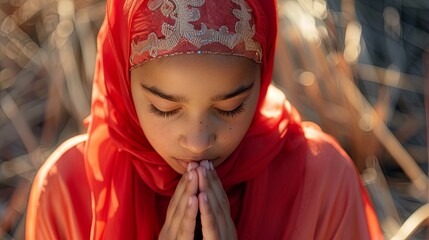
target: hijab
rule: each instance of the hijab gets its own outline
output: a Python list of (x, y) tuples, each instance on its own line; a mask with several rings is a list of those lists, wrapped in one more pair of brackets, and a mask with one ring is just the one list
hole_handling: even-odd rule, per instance
[[(168, 201), (174, 192), (181, 175), (173, 170), (158, 154), (149, 143), (141, 129), (132, 99), (130, 87), (130, 70), (146, 61), (170, 55), (194, 53), (238, 55), (252, 59), (261, 63), (261, 84), (259, 100), (253, 121), (242, 141), (232, 154), (216, 170), (227, 194), (231, 205), (231, 212), (239, 238), (268, 229), (270, 222), (260, 220), (264, 210), (264, 193), (268, 191), (276, 191), (275, 184), (267, 183), (271, 168), (281, 167), (287, 169), (285, 176), (292, 184), (271, 208), (290, 206), (290, 213), (283, 221), (285, 226), (293, 224), (297, 214), (292, 211), (293, 204), (299, 201), (298, 193), (303, 180), (306, 149), (299, 116), (286, 101), (283, 94), (277, 92), (270, 88), (272, 75), (277, 28), (276, 0), (148, 0), (107, 0), (106, 16), (98, 36), (98, 48), (88, 132), (88, 140), (85, 147), (85, 156), (86, 168), (92, 196), (92, 215), (91, 238), (153, 239), (157, 237), (165, 217), (166, 204), (160, 204), (161, 199)], [(153, 43), (177, 30), (169, 27), (175, 24), (173, 20), (166, 18), (185, 3), (189, 12), (187, 22), (179, 19), (184, 32), (193, 32), (185, 28), (190, 21), (197, 31), (204, 30), (214, 35), (227, 36), (235, 36), (242, 30), (241, 37), (228, 47), (228, 40), (218, 36), (215, 44), (189, 43), (192, 36), (184, 40), (181, 34), (182, 39), (168, 42), (168, 46)], [(217, 12), (229, 12), (233, 11), (227, 16), (218, 16)], [(226, 28), (216, 28), (225, 24)], [(286, 233), (278, 233), (279, 238)]]

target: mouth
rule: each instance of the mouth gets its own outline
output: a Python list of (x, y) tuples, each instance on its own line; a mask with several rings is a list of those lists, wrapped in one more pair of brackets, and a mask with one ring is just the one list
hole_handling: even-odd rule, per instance
[(207, 160), (213, 162), (213, 166), (214, 164), (216, 167), (215, 161), (220, 158), (177, 158), (173, 157), (174, 160), (180, 164), (180, 166), (186, 169), (188, 168), (188, 164), (191, 162), (195, 162), (199, 164), (199, 162), (204, 161), (202, 160)]

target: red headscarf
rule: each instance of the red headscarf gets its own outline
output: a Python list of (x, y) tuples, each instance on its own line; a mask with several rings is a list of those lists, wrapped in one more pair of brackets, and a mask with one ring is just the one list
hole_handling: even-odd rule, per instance
[[(161, 203), (169, 200), (173, 193), (181, 176), (166, 163), (149, 144), (140, 126), (132, 100), (130, 88), (130, 67), (135, 64), (132, 57), (130, 64), (131, 44), (134, 40), (137, 25), (134, 21), (140, 9), (148, 6), (148, 0), (107, 0), (106, 17), (98, 37), (98, 52), (89, 129), (89, 137), (86, 147), (86, 166), (92, 193), (92, 216), (91, 237), (96, 239), (107, 237), (114, 239), (151, 239), (157, 236), (163, 223), (167, 206)], [(273, 162), (289, 169), (285, 176), (291, 183), (290, 189), (281, 189), (286, 193), (271, 208), (290, 206), (300, 198), (296, 196), (303, 178), (306, 149), (298, 115), (286, 103), (284, 96), (268, 89), (272, 75), (275, 43), (277, 30), (276, 0), (248, 0), (254, 20), (256, 32), (252, 38), (262, 46), (261, 90), (257, 110), (250, 128), (241, 143), (228, 159), (216, 169), (230, 200), (232, 216), (235, 222), (239, 237), (248, 236), (268, 229), (269, 221), (261, 221), (261, 215), (264, 210), (264, 192), (275, 191), (275, 185), (267, 184), (268, 168), (276, 168)], [(222, 6), (225, 1), (215, 0), (207, 0), (212, 8), (202, 14), (216, 14), (216, 6)], [(282, 224), (291, 226), (296, 217), (292, 211)], [(283, 157), (278, 160), (281, 151)], [(279, 236), (286, 236), (279, 232)]]

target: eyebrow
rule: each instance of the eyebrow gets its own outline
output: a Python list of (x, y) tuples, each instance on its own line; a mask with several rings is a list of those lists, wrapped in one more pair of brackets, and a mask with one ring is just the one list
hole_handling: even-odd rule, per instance
[(254, 82), (252, 82), (252, 83), (246, 86), (247, 85), (242, 85), (232, 92), (224, 95), (218, 95), (212, 98), (211, 97), (211, 101), (222, 101), (230, 99), (240, 95), (246, 92), (250, 91), (254, 84)]
[[(164, 99), (174, 102), (187, 103), (188, 99), (184, 96), (171, 95), (163, 92), (159, 89), (155, 87), (150, 87), (143, 84), (141, 84), (141, 86), (152, 94)], [(230, 93), (226, 94), (221, 94), (211, 98), (211, 101), (222, 101), (230, 99), (249, 91), (253, 86), (254, 82), (250, 83), (252, 84), (247, 85), (243, 85), (239, 87)]]
[(144, 86), (146, 85), (142, 84), (141, 85), (144, 89), (148, 91), (152, 94), (164, 99), (175, 102), (188, 102), (187, 98), (183, 96), (180, 96), (170, 95), (166, 93), (164, 93), (160, 90), (158, 88), (154, 87)]

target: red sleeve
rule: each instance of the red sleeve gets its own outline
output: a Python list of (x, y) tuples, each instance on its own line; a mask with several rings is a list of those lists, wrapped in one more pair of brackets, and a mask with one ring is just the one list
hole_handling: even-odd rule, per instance
[(305, 176), (304, 197), (302, 202), (303, 210), (301, 214), (298, 226), (301, 230), (301, 236), (305, 236), (309, 239), (384, 239), (379, 224), (370, 200), (353, 163), (345, 152), (332, 137), (325, 134), (318, 129), (306, 128), (306, 135), (309, 145), (309, 150)]
[(337, 182), (331, 182), (331, 187), (326, 189), (323, 198), (322, 205), (319, 210), (320, 214), (317, 223), (318, 227), (315, 235), (315, 239), (354, 239), (358, 240), (367, 239), (383, 239), (376, 216), (369, 198), (368, 199), (366, 191), (363, 187), (359, 177), (353, 169), (345, 169), (332, 174), (339, 174), (339, 178), (333, 177)]
[(83, 154), (84, 142), (86, 138), (85, 134), (73, 138), (67, 141), (58, 148), (48, 159), (39, 170), (33, 182), (28, 205), (26, 221), (26, 239), (88, 239), (90, 230), (91, 218), (91, 199), (85, 170)]

